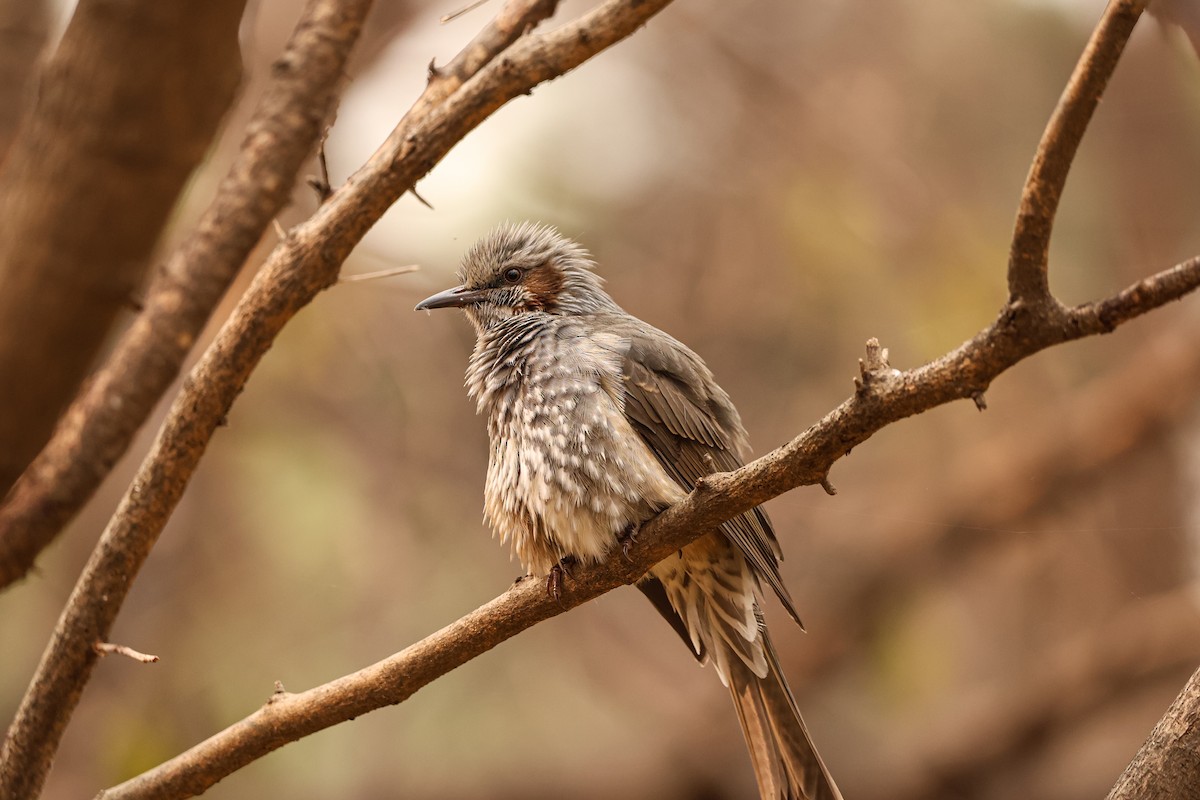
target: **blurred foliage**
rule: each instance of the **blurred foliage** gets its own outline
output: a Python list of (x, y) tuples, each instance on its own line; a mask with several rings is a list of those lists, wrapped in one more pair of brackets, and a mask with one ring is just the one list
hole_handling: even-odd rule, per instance
[[(485, 433), (461, 386), (472, 333), (455, 313), (412, 314), (415, 301), (449, 284), (460, 252), (499, 220), (531, 217), (559, 225), (593, 251), (619, 303), (700, 351), (734, 398), (760, 452), (791, 438), (848, 395), (865, 339), (879, 336), (898, 368), (913, 367), (955, 346), (991, 320), (1004, 299), (1007, 244), (1017, 199), (1039, 134), (1103, 3), (812, 0), (790, 3), (677, 2), (629, 42), (503, 110), (452, 152), (419, 189), (436, 211), (405, 197), (351, 258), (347, 272), (420, 262), (419, 274), (333, 288), (288, 327), (229, 416), (124, 610), (113, 639), (162, 656), (152, 667), (106, 658), (70, 726), (46, 797), (84, 797), (193, 744), (263, 703), (276, 680), (298, 691), (390, 654), (501, 592), (520, 571), (481, 525)], [(1010, 717), (1053, 672), (1063, 644), (1103, 637), (1115, 617), (1154, 632), (1158, 603), (1194, 581), (1197, 419), (1188, 371), (1156, 424), (1085, 428), (1080, 409), (1099, 379), (1158, 353), (1155, 343), (1198, 333), (1194, 299), (1103, 338), (1049, 351), (1005, 374), (989, 394), (987, 414), (961, 403), (888, 428), (835, 467), (836, 498), (807, 487), (770, 503), (788, 558), (784, 571), (811, 633), (800, 635), (773, 606), (767, 612), (815, 739), (848, 797), (1086, 798), (1106, 791), (1193, 667), (1200, 645), (1186, 636), (1105, 684), (1124, 642), (1108, 641), (1094, 681), (1062, 685), (1062, 704), (1026, 737)], [(623, 591), (538, 627), (432, 685), (405, 703), (287, 747), (216, 786), (211, 797), (746, 798), (754, 785), (728, 698), (711, 670), (700, 670), (636, 593)], [(1142, 21), (1072, 171), (1054, 240), (1051, 283), (1067, 303), (1096, 298), (1200, 251), (1200, 67), (1178, 35)], [(444, 2), (420, 16), (355, 79), (328, 144), (335, 181), (361, 163), (420, 89), (430, 56), (443, 63), (480, 26), (488, 8), (439, 27)], [(0, 596), (0, 707), (11, 713), (70, 585), (136, 463), (131, 457), (29, 582)], [(249, 40), (247, 60), (263, 69), (295, 3), (272, 3)], [(176, 224), (190, 224), (241, 134), (230, 130)], [(1055, 443), (1082, 435), (1106, 456), (1081, 461)], [(285, 224), (311, 211), (312, 199), (301, 195)], [(1053, 470), (1021, 466), (1042, 452)]]

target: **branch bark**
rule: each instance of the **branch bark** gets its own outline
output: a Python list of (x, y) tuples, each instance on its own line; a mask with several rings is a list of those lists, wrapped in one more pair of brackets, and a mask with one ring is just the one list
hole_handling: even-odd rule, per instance
[(22, 797), (37, 793), (62, 733), (98, 658), (91, 643), (107, 639), (118, 610), (215, 431), (253, 370), (283, 325), (319, 292), (336, 282), (339, 266), (372, 224), (470, 130), (508, 101), (569, 70), (635, 31), (670, 0), (611, 0), (569, 24), (543, 35), (527, 32), (555, 6), (542, 0), (510, 0), (488, 29), (444, 71), (433, 71), (425, 93), (370, 160), (305, 223), (295, 228), (273, 252), (217, 338), (185, 382), (153, 446), (76, 584), (0, 751), (0, 796)]
[(148, 260), (178, 193), (204, 154), (241, 80), (238, 31), (245, 0), (193, 0), (177, 3), (137, 0), (122, 3), (82, 0), (58, 48), (41, 73), (36, 105), (21, 127), (0, 169), (0, 215), (5, 227), (0, 252), (0, 386), (21, 388), (4, 394), (0, 425), (0, 496), (4, 495), (48, 438), (59, 415), (78, 388), (118, 314), (146, 273)]
[(1108, 800), (1172, 800), (1183, 797), (1193, 797), (1200, 782), (1200, 713), (1200, 668), (1193, 675), (1109, 793)]
[(250, 120), (239, 153), (197, 226), (161, 268), (148, 292), (142, 312), (62, 418), (52, 438), (21, 477), (0, 510), (0, 589), (25, 576), (36, 558), (88, 500), (122, 455), (167, 388), (177, 378), (184, 360), (213, 311), (263, 233), (289, 199), (297, 174), (332, 118), (349, 54), (371, 0), (325, 0), (309, 4), (285, 49), (273, 65), (271, 81)]

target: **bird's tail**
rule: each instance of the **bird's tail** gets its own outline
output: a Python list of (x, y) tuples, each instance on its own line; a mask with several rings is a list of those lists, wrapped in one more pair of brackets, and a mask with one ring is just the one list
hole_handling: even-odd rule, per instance
[(791, 691), (782, 674), (777, 656), (764, 628), (760, 631), (766, 655), (767, 674), (760, 678), (742, 661), (732, 658), (729, 663), (729, 687), (751, 758), (761, 797), (803, 800), (842, 800), (842, 796), (814, 746)]
[(841, 800), (841, 795), (814, 747), (783, 674), (756, 600), (757, 577), (741, 552), (726, 539), (716, 534), (701, 538), (656, 565), (639, 586), (701, 660), (711, 660), (723, 683), (730, 689), (748, 747), (763, 800)]

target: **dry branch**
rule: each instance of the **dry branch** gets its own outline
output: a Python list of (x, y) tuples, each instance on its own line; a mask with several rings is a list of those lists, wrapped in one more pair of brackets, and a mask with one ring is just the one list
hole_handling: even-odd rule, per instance
[(1019, 203), (1008, 268), (1009, 302), (1041, 303), (1051, 300), (1048, 273), (1049, 247), (1053, 223), (1070, 168), (1080, 143), (1135, 24), (1147, 4), (1147, 0), (1114, 0), (1098, 24), (1073, 72), (1043, 135), (1033, 162)]
[(50, 436), (57, 419), (82, 382), (115, 319), (145, 277), (153, 247), (182, 187), (205, 153), (239, 85), (241, 60), (237, 35), (245, 0), (188, 0), (184, 2), (83, 0), (77, 8), (59, 46), (40, 73), (36, 104), (21, 125), (0, 168), (0, 218), (5, 225), (0, 250), (0, 386), (21, 388), (0, 394), (0, 496), (4, 495)]
[[(621, 585), (633, 584), (653, 564), (726, 520), (794, 487), (821, 483), (830, 466), (851, 448), (894, 420), (972, 394), (950, 386), (959, 374), (977, 371), (985, 383), (1027, 355), (1062, 341), (1061, 331), (1029, 346), (1034, 349), (1008, 363), (1000, 344), (1014, 335), (998, 322), (952, 354), (912, 372), (893, 374), (881, 369), (864, 388), (792, 442), (734, 472), (713, 475), (683, 500), (643, 526), (629, 559), (612, 559), (595, 567), (579, 568), (563, 588), (560, 604), (548, 598), (541, 580), (523, 581), (496, 599), (395, 655), (362, 670), (301, 693), (276, 694), (255, 713), (169, 761), (100, 795), (105, 800), (194, 796), (254, 760), (299, 738), (377, 709), (402, 702), (425, 685), (537, 623), (575, 607)], [(1152, 292), (1153, 302), (1128, 311), (1121, 323), (1175, 298)], [(1200, 287), (1200, 258), (1191, 262), (1189, 290)], [(973, 364), (976, 359), (986, 359), (986, 366)]]
[[(699, 484), (689, 496), (645, 525), (629, 557), (578, 570), (564, 588), (559, 604), (548, 599), (540, 581), (524, 581), (490, 603), (391, 658), (327, 684), (299, 694), (275, 694), (261, 710), (159, 767), (101, 794), (106, 798), (179, 797), (198, 793), (243, 766), (290, 741), (386, 705), (399, 703), (426, 684), (536, 623), (574, 607), (620, 585), (635, 582), (652, 564), (728, 519), (799, 485), (827, 483), (827, 474), (833, 463), (886, 425), (956, 399), (978, 399), (997, 376), (1017, 362), (1047, 347), (1108, 330), (1200, 287), (1200, 259), (1194, 259), (1145, 280), (1100, 303), (1067, 310), (1055, 302), (1032, 305), (1013, 298), (994, 323), (954, 351), (913, 371), (891, 370), (878, 343), (872, 341), (855, 394), (790, 443), (732, 473), (715, 475)], [(1099, 30), (1117, 32), (1094, 36), (1083, 58), (1110, 72), (1132, 27), (1116, 25), (1113, 20), (1140, 13), (1141, 3), (1119, 2), (1108, 8)], [(1071, 106), (1071, 93), (1085, 91), (1073, 80), (1062, 105)], [(1042, 208), (1047, 236), (1052, 225), (1053, 208)], [(1057, 146), (1046, 136), (1038, 157)], [(416, 146), (422, 139), (406, 134), (404, 142)], [(1026, 194), (1040, 191), (1032, 179)], [(337, 204), (337, 194), (322, 212)], [(464, 91), (482, 78), (464, 83)]]
[[(1017, 444), (1007, 432), (980, 443), (957, 459), (958, 466), (945, 471), (956, 477), (942, 489), (938, 508), (932, 518), (919, 492), (892, 510), (884, 521), (870, 559), (852, 581), (838, 586), (838, 595), (824, 599), (835, 607), (837, 641), (859, 640), (880, 605), (904, 595), (914, 581), (924, 580), (933, 560), (941, 567), (979, 551), (964, 545), (964, 535), (982, 529), (1009, 529), (1041, 508), (1065, 486), (1077, 486), (1126, 458), (1145, 442), (1194, 410), (1192, 399), (1200, 388), (1200, 351), (1191, 344), (1200, 334), (1200, 324), (1191, 321), (1160, 333), (1140, 346), (1136, 356), (1079, 392), (1072, 401), (1069, 425), (1058, 414), (1031, 420)], [(810, 679), (838, 666), (845, 653), (835, 647), (807, 648), (803, 672)], [(970, 535), (970, 544), (993, 545), (1006, 539)], [(1104, 435), (1121, 430), (1121, 436)]]
[(106, 642), (97, 642), (93, 644), (93, 649), (100, 655), (116, 654), (124, 656), (140, 663), (155, 663), (160, 660), (158, 656), (150, 654), (143, 653), (125, 645), (117, 644)]
[[(981, 358), (987, 383), (1010, 365), (998, 344), (1013, 338), (1013, 332), (996, 323), (953, 354), (912, 372), (894, 373), (880, 363), (860, 391), (795, 440), (732, 473), (717, 474), (702, 482), (689, 496), (644, 526), (628, 559), (612, 559), (595, 567), (579, 568), (563, 588), (560, 604), (548, 598), (541, 580), (526, 580), (482, 607), (390, 658), (303, 693), (276, 695), (253, 714), (162, 765), (101, 794), (104, 800), (192, 796), (256, 759), (294, 740), (377, 709), (402, 702), (425, 685), (535, 624), (570, 609), (623, 584), (633, 584), (653, 564), (728, 519), (796, 486), (821, 483), (830, 466), (849, 449), (892, 421), (898, 409), (910, 408), (909, 396), (916, 394), (923, 410), (972, 394), (946, 386)], [(1165, 296), (1151, 293), (1154, 303), (1141, 307), (1124, 321), (1166, 303)], [(1047, 337), (1028, 354), (1060, 342), (1061, 331)], [(1193, 261), (1191, 288), (1200, 287), (1200, 261)]]
[[(307, 8), (274, 70), (274, 78), (251, 122), (241, 152), (195, 231), (171, 258), (151, 291), (144, 312), (70, 412), (52, 443), (0, 513), (2, 538), (0, 575), (9, 579), (24, 572), (38, 551), (95, 489), (177, 372), (195, 337), (265, 227), (288, 197), (296, 172), (312, 149), (332, 111), (345, 64), (371, 0), (314, 0)], [(97, 624), (94, 617), (73, 626), (64, 615), (0, 752), (0, 797), (35, 796), (97, 653), (89, 644), (106, 637), (111, 624)], [(101, 567), (113, 571), (104, 581), (131, 579), (136, 570), (121, 553)]]
[(25, 575), (36, 558), (95, 492), (179, 372), (185, 358), (217, 304), (268, 225), (289, 200), (296, 175), (330, 121), (343, 76), (347, 55), (360, 28), (370, 0), (312, 2), (272, 70), (271, 80), (251, 118), (238, 155), (196, 227), (162, 267), (151, 286), (141, 312), (100, 371), (89, 382), (61, 420), (51, 440), (26, 471), (0, 509), (0, 589)]
[(528, 31), (553, 10), (553, 2), (513, 0), (446, 70), (433, 71), (425, 93), (371, 159), (306, 222), (293, 230), (275, 249), (211, 347), (185, 381), (152, 448), (79, 579), (0, 751), (0, 796), (27, 796), (41, 785), (64, 728), (98, 658), (91, 643), (106, 638), (130, 586), (186, 486), (208, 442), (258, 362), (285, 323), (323, 289), (336, 282), (341, 263), (373, 223), (468, 132), (498, 108), (542, 82), (562, 74), (632, 33), (669, 1), (611, 0), (567, 25), (544, 35)]
[(1197, 670), (1161, 719), (1147, 740), (1118, 780), (1106, 800), (1177, 800), (1181, 798), (1194, 798), (1200, 785), (1200, 709), (1200, 670)]

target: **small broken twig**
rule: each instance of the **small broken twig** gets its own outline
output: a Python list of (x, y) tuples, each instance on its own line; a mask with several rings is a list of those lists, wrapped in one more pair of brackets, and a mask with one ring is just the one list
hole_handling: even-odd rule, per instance
[(339, 278), (338, 283), (362, 282), (395, 276), (414, 272), (420, 269), (419, 265), (411, 264), (377, 271), (347, 275)]
[(141, 663), (154, 663), (160, 660), (157, 655), (145, 654), (124, 645), (98, 641), (93, 644), (93, 650), (98, 654), (102, 656), (110, 654), (116, 654), (124, 656)]

